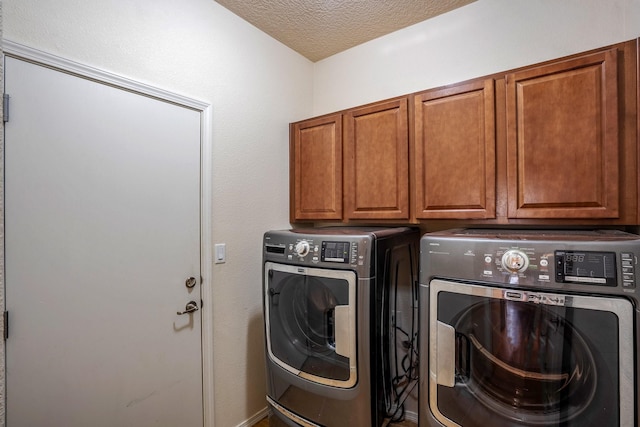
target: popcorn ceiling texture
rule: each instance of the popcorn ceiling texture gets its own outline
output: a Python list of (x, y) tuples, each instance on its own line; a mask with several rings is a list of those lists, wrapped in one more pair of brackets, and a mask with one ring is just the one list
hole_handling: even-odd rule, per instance
[(215, 0), (220, 4), (266, 33), (314, 62), (318, 61), (355, 46), (471, 3), (476, 0), (356, 0), (352, 1), (336, 0)]

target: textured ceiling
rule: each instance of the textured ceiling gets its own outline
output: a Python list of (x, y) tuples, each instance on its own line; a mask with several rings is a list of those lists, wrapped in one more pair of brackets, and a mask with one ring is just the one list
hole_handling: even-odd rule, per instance
[(253, 25), (314, 62), (376, 38), (468, 4), (476, 0), (243, 0), (215, 0), (220, 4)]

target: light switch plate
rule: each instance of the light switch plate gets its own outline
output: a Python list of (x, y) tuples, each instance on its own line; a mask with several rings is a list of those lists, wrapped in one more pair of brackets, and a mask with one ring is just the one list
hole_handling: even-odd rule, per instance
[(217, 264), (226, 263), (226, 245), (225, 243), (221, 243), (219, 244), (215, 244), (214, 250), (215, 250), (214, 256), (216, 265)]

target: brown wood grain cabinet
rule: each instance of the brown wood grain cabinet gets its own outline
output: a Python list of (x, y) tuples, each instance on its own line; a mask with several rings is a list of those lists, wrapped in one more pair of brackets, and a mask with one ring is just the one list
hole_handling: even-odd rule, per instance
[(353, 220), (409, 220), (408, 98), (404, 97), (290, 124), (290, 179), (291, 193), (290, 201), (291, 222), (334, 220), (346, 221)]
[(342, 181), (343, 177), (342, 162), (342, 114), (333, 114), (289, 125), (290, 126), (290, 222), (313, 220), (340, 220), (343, 214)]
[(391, 101), (349, 110), (343, 115), (344, 133), (344, 185), (345, 219), (388, 219), (409, 220), (409, 171), (408, 102), (407, 97)]
[(522, 70), (506, 75), (508, 217), (513, 218), (618, 218), (620, 214), (620, 160), (622, 155), (618, 128), (619, 106), (618, 51), (614, 48), (605, 51), (565, 61)]
[(510, 71), (350, 109), (290, 125), (291, 221), (343, 221), (413, 223), (430, 220), (457, 220), (475, 224), (640, 225), (638, 166), (640, 162), (638, 100), (640, 96), (638, 64), (639, 39)]
[(414, 139), (415, 217), (419, 219), (487, 219), (496, 217), (495, 118), (495, 99), (493, 78), (475, 82), (456, 85), (442, 89), (428, 91), (414, 95)]

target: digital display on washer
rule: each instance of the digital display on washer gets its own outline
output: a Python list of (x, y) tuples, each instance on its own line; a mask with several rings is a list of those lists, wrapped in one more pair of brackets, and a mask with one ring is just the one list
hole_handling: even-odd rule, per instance
[(555, 251), (556, 269), (556, 278), (558, 282), (569, 282), (609, 286), (617, 286), (615, 253), (611, 252), (579, 251)]
[(322, 241), (321, 257), (321, 261), (325, 262), (348, 263), (349, 261), (349, 242), (334, 242)]

